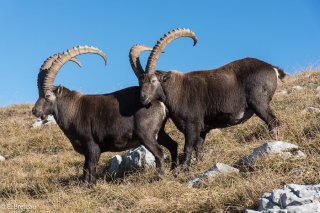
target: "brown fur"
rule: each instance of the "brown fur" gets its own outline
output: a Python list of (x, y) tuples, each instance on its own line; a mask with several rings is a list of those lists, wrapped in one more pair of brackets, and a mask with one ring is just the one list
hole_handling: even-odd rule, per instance
[(204, 71), (195, 71), (187, 73), (157, 71), (153, 74), (148, 74), (144, 75), (142, 81), (141, 96), (140, 96), (142, 103), (147, 104), (151, 101), (156, 100), (163, 101), (169, 110), (169, 115), (179, 130), (183, 132), (186, 138), (185, 151), (186, 159), (184, 165), (188, 166), (190, 159), (192, 148), (194, 148), (198, 158), (207, 133), (212, 129), (217, 128), (223, 128), (241, 123), (250, 118), (255, 112), (261, 119), (265, 121), (271, 131), (273, 131), (279, 126), (279, 122), (273, 113), (269, 105), (277, 86), (277, 75), (274, 68), (278, 69), (281, 78), (286, 74), (280, 69), (260, 60), (252, 58), (246, 58), (235, 61), (216, 69)]
[[(169, 149), (172, 159), (172, 168), (176, 165), (177, 157), (177, 143), (170, 138), (164, 131), (164, 125), (167, 116), (162, 104), (158, 101), (154, 101), (148, 107), (144, 107), (139, 101), (139, 87), (130, 87), (110, 94), (92, 95), (83, 95), (75, 91), (71, 91), (64, 87), (54, 87), (51, 99), (40, 97), (32, 111), (35, 116), (40, 117), (51, 114), (53, 115), (61, 129), (68, 138), (76, 151), (85, 156), (84, 171), (84, 182), (91, 184), (96, 183), (95, 175), (97, 163), (102, 152), (113, 151), (117, 152), (143, 145), (155, 156), (158, 174), (162, 174), (163, 152), (160, 144)], [(159, 132), (158, 142), (156, 138)]]

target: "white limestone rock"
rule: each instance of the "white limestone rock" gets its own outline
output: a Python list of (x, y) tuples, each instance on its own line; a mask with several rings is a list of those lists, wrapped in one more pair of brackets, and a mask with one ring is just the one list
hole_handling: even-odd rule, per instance
[(302, 204), (304, 205), (296, 206), (288, 206), (287, 208), (287, 212), (290, 213), (316, 213), (320, 212), (320, 203), (318, 202), (313, 202), (315, 203)]
[(5, 156), (4, 158), (1, 154), (0, 156), (0, 161), (5, 161)]
[(34, 123), (32, 125), (33, 128), (38, 128), (43, 125), (47, 125), (56, 124), (56, 122), (53, 116), (51, 115), (49, 115), (46, 120), (41, 120), (40, 118), (36, 119)]
[(302, 113), (320, 113), (320, 108), (312, 107), (308, 107), (303, 110), (302, 109)]
[(210, 180), (209, 181), (213, 179), (217, 176), (219, 175), (235, 173), (239, 173), (239, 170), (235, 168), (225, 164), (221, 163), (216, 163), (215, 166), (206, 171), (204, 174), (189, 181), (188, 184), (187, 184), (189, 188), (195, 187), (199, 187), (202, 182)]
[(112, 157), (111, 162), (111, 163), (108, 168), (106, 173), (110, 175), (112, 175), (116, 177), (122, 177), (126, 171), (127, 172), (133, 171), (139, 169), (143, 169), (149, 167), (155, 167), (155, 159), (152, 153), (147, 150), (144, 146), (139, 146), (139, 147), (135, 149), (129, 150), (121, 156), (119, 155)]
[(288, 91), (286, 90), (281, 90), (275, 93), (277, 94), (275, 95), (280, 96), (287, 96), (288, 95)]
[(294, 91), (300, 91), (304, 89), (302, 86), (296, 85), (297, 86), (293, 86), (292, 89)]
[(244, 157), (242, 160), (243, 165), (247, 167), (252, 167), (257, 159), (264, 156), (274, 154), (282, 155), (281, 156), (286, 158), (295, 157), (304, 157), (306, 156), (302, 151), (298, 150), (299, 148), (298, 146), (287, 142), (281, 141), (270, 141), (256, 148), (255, 148), (251, 154)]
[(119, 168), (122, 162), (122, 157), (120, 155), (116, 155), (111, 158), (111, 162), (108, 168), (107, 172), (110, 174), (118, 175), (116, 174), (119, 172)]
[(250, 210), (245, 211), (250, 213), (250, 212), (254, 213), (255, 212), (259, 213), (276, 212), (299, 213), (311, 213), (320, 212), (320, 184), (316, 185), (307, 185), (287, 184), (281, 189), (277, 189), (272, 191), (272, 193), (265, 193), (260, 199), (260, 203), (258, 211)]

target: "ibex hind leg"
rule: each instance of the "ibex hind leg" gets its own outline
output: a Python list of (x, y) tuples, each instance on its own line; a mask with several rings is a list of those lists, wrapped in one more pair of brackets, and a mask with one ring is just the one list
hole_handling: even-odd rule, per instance
[(177, 148), (178, 150), (178, 145), (164, 130), (164, 128), (161, 128), (158, 134), (158, 143), (163, 146), (167, 148), (170, 152), (171, 158), (171, 170), (173, 170), (177, 167), (178, 161), (177, 163), (178, 156), (177, 158), (178, 153)]
[(162, 180), (162, 176), (164, 172), (163, 169), (164, 158), (164, 154), (162, 149), (161, 147), (154, 138), (143, 135), (145, 136), (141, 137), (140, 136), (142, 145), (144, 146), (154, 155), (155, 159), (157, 173), (157, 177)]
[(273, 138), (276, 139), (278, 138), (278, 131), (280, 124), (279, 120), (277, 118), (274, 114), (272, 110), (268, 104), (261, 102), (252, 102), (250, 106), (254, 111), (256, 115), (264, 121), (267, 125), (270, 133)]
[(199, 162), (203, 160), (203, 144), (204, 144), (207, 133), (208, 132), (201, 132), (200, 137), (196, 143), (194, 144), (194, 148), (196, 156), (197, 163), (198, 162)]
[(191, 123), (189, 123), (184, 135), (185, 137), (184, 156), (182, 166), (184, 170), (188, 171), (190, 164), (191, 164), (192, 152), (194, 149), (197, 153), (198, 157), (199, 157), (199, 155), (202, 151), (203, 141), (204, 141), (200, 136), (201, 134), (200, 125)]

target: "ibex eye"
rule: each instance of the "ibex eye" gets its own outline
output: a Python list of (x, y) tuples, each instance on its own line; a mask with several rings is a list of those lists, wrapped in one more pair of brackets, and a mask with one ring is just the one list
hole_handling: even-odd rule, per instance
[(154, 78), (151, 82), (151, 83), (155, 83), (156, 81)]

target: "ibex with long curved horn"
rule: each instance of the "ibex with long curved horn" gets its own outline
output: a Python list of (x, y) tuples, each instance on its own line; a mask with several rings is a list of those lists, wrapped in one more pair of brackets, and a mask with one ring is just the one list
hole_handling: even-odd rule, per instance
[(185, 153), (184, 167), (188, 167), (190, 163), (190, 159), (193, 148), (196, 152), (196, 157), (201, 158), (201, 154), (203, 143), (208, 132), (212, 129), (229, 127), (246, 121), (255, 113), (259, 117), (267, 124), (270, 132), (276, 132), (279, 122), (271, 109), (269, 104), (276, 89), (277, 85), (277, 79), (282, 79), (286, 74), (280, 69), (260, 60), (252, 58), (247, 58), (235, 61), (216, 69), (204, 71), (195, 71), (187, 73), (183, 73), (175, 71), (166, 72), (154, 70), (161, 53), (170, 42), (181, 37), (189, 37), (193, 39), (195, 45), (197, 42), (197, 36), (189, 29), (176, 29), (167, 33), (157, 42), (149, 56), (146, 68), (146, 74), (142, 75), (138, 81), (142, 81), (140, 98), (142, 103), (146, 105), (152, 101), (157, 100), (164, 102), (169, 111), (169, 116), (173, 121), (177, 127), (185, 135), (185, 140), (184, 155)]
[(139, 86), (126, 88), (109, 94), (93, 95), (85, 95), (75, 91), (72, 91), (62, 86), (54, 86), (53, 82), (61, 67), (70, 60), (80, 65), (80, 63), (75, 56), (86, 53), (92, 53), (100, 55), (106, 61), (106, 57), (104, 53), (95, 47), (79, 46), (48, 58), (43, 64), (38, 75), (38, 81), (39, 97), (32, 111), (35, 116), (45, 119), (47, 115), (52, 114), (61, 129), (71, 142), (75, 150), (85, 156), (84, 169), (84, 181), (89, 184), (94, 184), (96, 181), (95, 173), (97, 164), (101, 153), (108, 151), (121, 151), (143, 145), (155, 156), (157, 171), (161, 175), (163, 160), (163, 152), (160, 144), (168, 148), (171, 154), (172, 162), (172, 167), (174, 167), (177, 157), (177, 144), (163, 131), (163, 122), (167, 116), (166, 108), (162, 102), (155, 101), (147, 108), (140, 103), (140, 90)]

